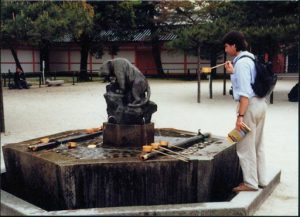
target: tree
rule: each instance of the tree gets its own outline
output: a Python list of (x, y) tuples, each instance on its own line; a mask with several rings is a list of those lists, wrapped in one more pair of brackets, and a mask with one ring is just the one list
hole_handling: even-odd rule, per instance
[[(132, 6), (135, 2), (96, 2), (92, 1), (88, 3), (85, 1), (80, 2), (64, 2), (63, 6), (66, 18), (71, 21), (68, 25), (69, 32), (72, 37), (72, 40), (79, 44), (81, 48), (80, 74), (79, 76), (80, 80), (88, 80), (87, 67), (87, 61), (89, 53), (98, 57), (102, 56), (104, 47), (108, 47), (110, 51), (115, 54), (118, 50), (118, 44), (111, 45), (107, 42), (117, 38), (121, 40), (129, 36), (123, 33), (132, 26)], [(104, 30), (107, 33), (111, 32), (113, 34), (103, 34)]]
[[(253, 2), (243, 6), (246, 8), (243, 10), (251, 10), (255, 9), (255, 17), (250, 13), (247, 14), (247, 20), (250, 22), (242, 29), (248, 37), (253, 51), (258, 54), (268, 53), (271, 58), (279, 52), (281, 46), (287, 47), (293, 44), (294, 46), (298, 44), (299, 40), (299, 6), (298, 2), (290, 2), (286, 1), (282, 2), (276, 2), (273, 1), (269, 2)], [(248, 24), (253, 20), (257, 25), (253, 25)]]
[(89, 50), (91, 45), (90, 40), (91, 36), (93, 32), (93, 19), (95, 15), (93, 7), (85, 1), (74, 2), (64, 1), (61, 6), (61, 7), (64, 12), (64, 19), (68, 20), (67, 27), (67, 32), (71, 36), (72, 40), (80, 45), (80, 66), (79, 79), (85, 81), (89, 80), (88, 79), (87, 66), (87, 62)]
[[(292, 47), (287, 45), (297, 45), (299, 38), (297, 33), (299, 29), (299, 7), (297, 2), (277, 2), (273, 1), (255, 2), (224, 2), (199, 2), (203, 4), (196, 7), (190, 7), (186, 8), (182, 7), (176, 9), (177, 13), (187, 18), (190, 24), (187, 28), (181, 29), (178, 33), (177, 39), (169, 43), (169, 46), (197, 55), (200, 63), (200, 54), (199, 50), (206, 51), (211, 54), (211, 65), (215, 64), (216, 58), (223, 48), (220, 43), (222, 38), (225, 33), (231, 30), (238, 30), (244, 32), (250, 45), (251, 51), (257, 54), (269, 53), (271, 57), (276, 54), (281, 46)], [(199, 16), (200, 13), (205, 16)], [(198, 93), (198, 102), (200, 101)]]
[(136, 5), (135, 10), (135, 16), (136, 30), (137, 32), (144, 29), (149, 29), (151, 33), (149, 41), (152, 47), (152, 52), (153, 58), (155, 62), (157, 72), (161, 75), (164, 75), (161, 59), (161, 53), (160, 51), (161, 47), (160, 36), (166, 34), (171, 33), (174, 28), (174, 26), (181, 22), (180, 17), (176, 15), (176, 8), (181, 7), (185, 7), (185, 8), (189, 7), (192, 3), (188, 1), (166, 1), (148, 2), (144, 1), (140, 4)]
[(39, 47), (40, 51), (40, 68), (42, 71), (42, 62), (45, 61), (45, 71), (48, 72), (49, 70), (49, 52), (50, 48), (54, 43), (58, 39), (64, 36), (64, 35), (67, 30), (67, 26), (68, 20), (64, 18), (64, 11), (60, 8), (58, 3), (52, 2), (46, 2), (36, 2), (32, 3), (28, 9), (28, 16), (32, 21), (33, 25), (33, 29), (29, 32), (31, 44)]
[(4, 2), (1, 6), (1, 42), (2, 40), (1, 46), (9, 48), (15, 61), (17, 67), (23, 70), (14, 47), (23, 42), (25, 42), (28, 37), (27, 32), (32, 28), (32, 24), (29, 19), (28, 19), (24, 10), (28, 6), (28, 2)]
[(58, 3), (46, 1), (41, 2), (15, 1), (5, 1), (1, 9), (2, 15), (2, 23), (1, 36), (6, 45), (10, 48), (15, 59), (17, 68), (21, 66), (14, 48), (20, 44), (27, 44), (39, 47), (40, 49), (40, 62), (45, 59), (46, 72), (49, 68), (49, 48), (54, 40), (62, 36), (66, 31), (66, 24), (67, 20), (62, 18), (63, 13), (61, 9), (58, 5)]
[(220, 48), (218, 41), (220, 33), (220, 30), (216, 24), (210, 21), (206, 8), (208, 4), (204, 1), (201, 1), (178, 7), (176, 9), (177, 14), (182, 17), (185, 21), (185, 25), (180, 29), (176, 31), (177, 37), (176, 39), (168, 43), (168, 47), (183, 51), (183, 52), (197, 56), (198, 62), (197, 72), (198, 82), (197, 101), (200, 102), (200, 78), (201, 58), (208, 56), (214, 61), (211, 63), (215, 64), (216, 62), (218, 52)]
[(250, 46), (252, 52), (259, 54), (268, 53), (271, 57), (277, 54), (283, 44), (286, 47), (292, 44), (297, 45), (299, 40), (298, 29), (299, 31), (299, 6), (298, 2), (288, 1), (241, 1), (239, 2), (211, 2), (209, 5), (209, 13), (213, 22), (222, 27), (228, 31), (233, 29), (241, 31), (244, 33)]
[[(299, 26), (298, 19), (299, 21), (299, 7), (297, 2), (287, 1), (239, 1), (225, 2), (200, 2), (203, 4), (189, 8), (177, 8), (178, 14), (187, 18), (190, 22), (190, 27), (180, 30), (178, 39), (170, 44), (175, 46), (180, 42), (182, 48), (178, 47), (180, 49), (192, 50), (195, 54), (197, 49), (196, 47), (191, 48), (192, 39), (196, 40), (195, 38), (201, 39), (203, 43), (207, 45), (205, 50), (209, 49), (214, 53), (220, 53), (218, 44), (220, 44), (222, 38), (225, 33), (231, 30), (238, 30), (244, 32), (251, 47), (252, 52), (258, 54), (262, 54), (266, 52), (272, 55), (276, 54), (282, 45), (288, 47), (292, 44), (297, 45), (299, 38), (298, 32)], [(203, 14), (202, 19), (195, 20), (200, 12)], [(185, 36), (190, 33), (183, 33), (191, 31), (191, 37)], [(203, 31), (199, 30), (196, 34), (198, 28), (203, 28)]]

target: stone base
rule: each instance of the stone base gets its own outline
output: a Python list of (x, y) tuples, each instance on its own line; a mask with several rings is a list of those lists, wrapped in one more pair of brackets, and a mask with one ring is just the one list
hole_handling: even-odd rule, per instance
[[(233, 197), (231, 189), (241, 182), (241, 172), (235, 146), (222, 137), (213, 137), (204, 141), (200, 141), (186, 149), (189, 161), (185, 162), (170, 156), (160, 155), (148, 160), (144, 161), (139, 158), (141, 154), (141, 148), (117, 148), (98, 143), (96, 139), (101, 140), (100, 138), (95, 138), (78, 142), (78, 147), (74, 149), (68, 149), (67, 144), (61, 144), (56, 148), (33, 152), (27, 149), (29, 145), (41, 139), (39, 138), (23, 142), (3, 145), (3, 152), (6, 169), (5, 177), (1, 180), (2, 190), (13, 193), (36, 205), (48, 211), (72, 209), (79, 209), (113, 207), (182, 204), (205, 202), (213, 202), (225, 201)], [(175, 144), (180, 141), (186, 141), (186, 137), (175, 136), (175, 131), (170, 132), (174, 137), (165, 136), (161, 130), (159, 136), (155, 136), (155, 142), (163, 138), (170, 143)], [(88, 148), (89, 143), (96, 143), (99, 147), (92, 149)], [(85, 155), (78, 158), (70, 153), (85, 153)], [(51, 139), (58, 138), (58, 134), (47, 136)], [(114, 156), (122, 151), (123, 155)], [(128, 157), (124, 156), (126, 152), (130, 153)]]
[(33, 216), (31, 215), (40, 216), (65, 216), (69, 215), (76, 216), (88, 215), (107, 216), (183, 216), (251, 216), (271, 194), (280, 182), (281, 171), (273, 168), (267, 168), (267, 177), (268, 185), (264, 189), (260, 189), (255, 192), (241, 192), (235, 196), (232, 200), (224, 202), (213, 202), (191, 203), (175, 204), (139, 206), (116, 207), (96, 208), (75, 209), (71, 210), (49, 211), (42, 209), (19, 198), (1, 189), (1, 215), (14, 216), (26, 215)]
[(103, 122), (103, 143), (106, 144), (116, 146), (121, 146), (140, 147), (147, 144), (154, 142), (154, 123), (150, 123), (141, 125), (128, 125), (114, 124), (105, 122), (104, 124)]

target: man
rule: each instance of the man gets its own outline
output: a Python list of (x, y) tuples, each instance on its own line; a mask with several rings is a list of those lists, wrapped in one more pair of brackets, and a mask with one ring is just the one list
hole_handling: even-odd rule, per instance
[(14, 73), (14, 78), (15, 88), (22, 89), (24, 88), (27, 89), (29, 88), (29, 86), (26, 81), (25, 74), (18, 66), (16, 69), (15, 75)]
[(254, 62), (249, 57), (238, 59), (242, 56), (247, 55), (254, 58), (254, 55), (246, 50), (247, 44), (243, 34), (236, 31), (231, 31), (224, 36), (223, 41), (225, 52), (230, 56), (234, 57), (232, 65), (230, 61), (225, 64), (226, 71), (230, 74), (232, 84), (233, 96), (234, 100), (238, 102), (236, 122), (236, 129), (241, 131), (242, 124), (243, 122), (251, 128), (251, 131), (239, 142), (238, 142), (236, 147), (243, 175), (243, 183), (233, 189), (234, 192), (247, 191), (257, 191), (259, 186), (262, 188), (266, 186), (266, 171), (264, 151), (264, 147), (262, 139), (267, 105), (265, 98), (258, 98), (255, 94), (251, 86), (255, 79), (256, 73)]

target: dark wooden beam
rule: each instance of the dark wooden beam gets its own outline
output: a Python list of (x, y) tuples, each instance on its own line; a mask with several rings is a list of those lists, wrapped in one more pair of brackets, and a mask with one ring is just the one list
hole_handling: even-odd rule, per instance
[(5, 132), (4, 114), (3, 96), (2, 87), (2, 76), (0, 76), (0, 132)]

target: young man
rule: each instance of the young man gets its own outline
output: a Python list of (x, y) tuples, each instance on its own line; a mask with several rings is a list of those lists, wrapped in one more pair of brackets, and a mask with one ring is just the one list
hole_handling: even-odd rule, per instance
[(234, 58), (233, 63), (229, 62), (225, 65), (226, 71), (232, 75), (230, 75), (232, 84), (233, 96), (234, 100), (238, 102), (236, 121), (236, 129), (240, 130), (243, 122), (251, 128), (251, 132), (246, 135), (243, 140), (237, 143), (236, 147), (243, 175), (243, 183), (233, 189), (234, 192), (245, 191), (254, 191), (258, 190), (258, 187), (266, 187), (266, 171), (264, 151), (264, 147), (262, 139), (267, 105), (265, 98), (258, 98), (255, 94), (251, 86), (255, 79), (256, 73), (254, 62), (250, 58), (244, 57), (239, 60), (240, 57), (246, 55), (253, 57), (255, 56), (246, 50), (247, 44), (243, 34), (236, 31), (231, 31), (224, 36), (223, 41), (225, 52)]

